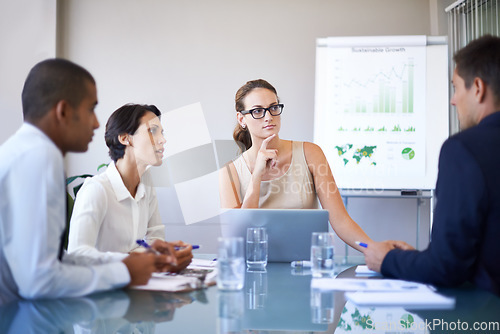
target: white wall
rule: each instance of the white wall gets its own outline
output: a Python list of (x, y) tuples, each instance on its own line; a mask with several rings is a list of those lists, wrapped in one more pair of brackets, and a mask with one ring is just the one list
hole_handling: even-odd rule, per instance
[[(69, 154), (67, 158), (68, 174), (93, 173), (98, 165), (109, 160), (103, 138), (105, 122), (113, 110), (127, 102), (155, 104), (164, 112), (195, 102), (201, 102), (212, 139), (230, 139), (235, 123), (233, 101), (235, 91), (248, 79), (265, 78), (275, 85), (286, 107), (283, 116), (281, 138), (312, 141), (313, 135), (315, 43), (317, 37), (337, 36), (442, 34), (442, 15), (439, 9), (444, 0), (307, 0), (238, 0), (142, 0), (57, 0), (57, 34), (55, 31), (55, 1), (23, 0), (0, 5), (0, 30), (2, 46), (8, 46), (8, 52), (0, 55), (0, 109), (6, 121), (1, 123), (0, 143), (12, 134), (20, 123), (20, 90), (28, 70), (37, 60), (52, 56), (56, 35), (58, 56), (70, 59), (86, 67), (96, 77), (99, 101), (97, 111), (101, 124), (86, 154)], [(399, 223), (410, 233), (406, 238), (411, 242), (416, 212), (407, 212), (408, 206), (389, 201), (375, 206), (363, 199), (350, 201), (351, 213), (362, 226), (370, 231), (381, 222), (391, 222), (391, 217), (403, 217)], [(174, 193), (168, 189), (160, 204), (171, 237), (197, 242), (204, 232), (193, 227), (184, 228)], [(367, 204), (372, 208), (369, 213), (363, 209)], [(374, 210), (377, 221), (372, 220)]]
[(21, 94), (24, 82), (29, 71), (36, 63), (44, 59), (55, 56), (56, 50), (56, 0), (46, 0), (42, 1), (30, 0), (19, 0), (15, 1), (0, 1), (0, 113), (2, 120), (0, 124), (0, 143), (2, 143), (15, 132), (22, 122)]
[[(97, 112), (103, 124), (113, 110), (127, 102), (153, 103), (165, 111), (196, 102), (202, 103), (211, 135), (215, 139), (230, 139), (235, 122), (233, 102), (235, 91), (248, 79), (265, 78), (275, 85), (285, 106), (281, 137), (312, 141), (313, 133), (315, 43), (316, 37), (351, 35), (421, 34), (428, 35), (430, 30), (428, 1), (418, 0), (358, 0), (354, 1), (296, 0), (251, 1), (203, 0), (185, 1), (85, 0), (61, 0), (60, 55), (77, 62), (90, 70), (96, 78), (100, 103)], [(92, 171), (98, 163), (107, 159), (102, 126), (98, 131), (88, 153), (69, 157), (69, 174)]]

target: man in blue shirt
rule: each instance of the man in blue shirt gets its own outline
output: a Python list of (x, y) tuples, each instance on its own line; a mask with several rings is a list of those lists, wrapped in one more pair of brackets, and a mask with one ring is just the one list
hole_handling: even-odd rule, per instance
[(431, 242), (425, 251), (394, 249), (387, 243), (371, 242), (364, 251), (366, 262), (369, 268), (380, 272), (385, 276), (445, 286), (455, 286), (468, 281), (496, 294), (500, 294), (500, 268), (499, 264), (500, 250), (500, 37), (483, 36), (457, 52), (454, 58), (456, 65), (453, 77), (454, 94), (450, 103), (456, 107), (462, 132), (449, 138), (442, 146), (439, 162), (439, 171), (436, 189), (437, 204), (435, 210)]

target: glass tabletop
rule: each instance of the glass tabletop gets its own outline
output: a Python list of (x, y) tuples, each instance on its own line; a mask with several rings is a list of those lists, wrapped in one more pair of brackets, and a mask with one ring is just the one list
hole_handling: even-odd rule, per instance
[[(500, 298), (471, 286), (465, 286), (459, 289), (439, 289), (439, 293), (456, 297), (456, 307), (451, 310), (409, 310), (402, 307), (359, 307), (346, 301), (343, 292), (315, 290), (311, 288), (311, 276), (307, 268), (297, 269), (291, 267), (289, 263), (269, 263), (265, 271), (257, 272), (246, 271), (244, 289), (234, 292), (220, 291), (215, 286), (186, 293), (179, 293), (130, 290), (119, 290), (77, 298), (31, 301), (21, 300), (0, 306), (0, 333), (24, 333), (29, 332), (52, 333), (295, 333), (402, 333), (469, 332), (463, 328), (475, 333), (500, 333), (500, 317)], [(353, 277), (356, 264), (362, 263), (362, 257), (336, 257), (336, 270), (340, 277)]]

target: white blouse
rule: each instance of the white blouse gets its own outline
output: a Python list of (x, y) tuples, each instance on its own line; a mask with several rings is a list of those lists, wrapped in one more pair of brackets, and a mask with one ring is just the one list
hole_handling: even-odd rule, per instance
[(139, 247), (136, 243), (136, 239), (144, 239), (150, 242), (155, 239), (165, 240), (164, 226), (161, 221), (156, 194), (149, 172), (144, 173), (138, 186), (135, 198), (133, 198), (124, 183), (115, 165), (112, 161), (105, 172), (86, 180), (77, 195), (70, 225), (68, 252), (98, 257), (123, 258), (130, 252)]

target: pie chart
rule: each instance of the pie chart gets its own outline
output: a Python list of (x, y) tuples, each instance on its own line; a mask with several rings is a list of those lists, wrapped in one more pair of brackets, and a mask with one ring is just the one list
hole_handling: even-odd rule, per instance
[(406, 160), (412, 160), (415, 156), (415, 152), (412, 148), (408, 147), (402, 150), (402, 157)]

